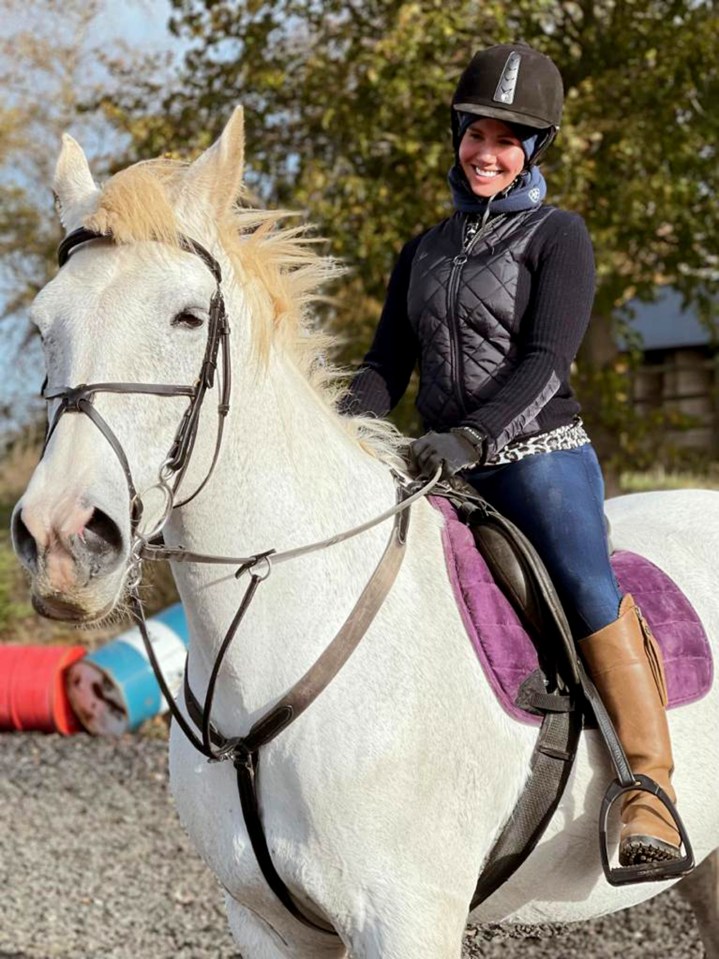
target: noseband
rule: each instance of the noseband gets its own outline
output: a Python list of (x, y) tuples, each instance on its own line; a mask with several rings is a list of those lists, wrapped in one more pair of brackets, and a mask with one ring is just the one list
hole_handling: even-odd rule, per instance
[[(209, 304), (206, 348), (198, 377), (193, 385), (151, 384), (132, 382), (106, 382), (43, 391), (44, 399), (60, 401), (47, 433), (42, 454), (64, 413), (81, 413), (86, 415), (99, 429), (117, 456), (125, 476), (131, 500), (131, 527), (133, 535), (141, 540), (141, 545), (160, 533), (172, 510), (189, 502), (205, 487), (213, 472), (219, 456), (231, 392), (231, 367), (229, 353), (229, 328), (221, 285), (222, 277), (220, 265), (200, 243), (185, 236), (179, 236), (179, 248), (199, 257), (213, 275), (216, 285)], [(126, 455), (115, 433), (93, 405), (97, 393), (148, 395), (163, 397), (186, 397), (189, 401), (166, 457), (159, 469), (157, 482), (150, 489), (158, 488), (164, 496), (165, 504), (163, 515), (154, 529), (140, 536), (138, 529), (143, 511), (142, 497), (138, 493)], [(179, 488), (187, 470), (196, 440), (201, 410), (206, 394), (214, 386), (220, 350), (221, 354), (221, 368), (217, 431), (214, 454), (206, 476), (193, 493), (181, 502), (175, 502)], [(111, 235), (81, 228), (69, 234), (58, 247), (58, 264), (62, 269), (74, 250), (91, 241), (112, 239)]]

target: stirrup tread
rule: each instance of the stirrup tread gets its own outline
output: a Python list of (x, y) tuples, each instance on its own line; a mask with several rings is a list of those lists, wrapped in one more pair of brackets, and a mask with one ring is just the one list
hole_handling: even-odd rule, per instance
[(635, 835), (625, 839), (620, 843), (619, 856), (619, 864), (624, 867), (656, 862), (667, 862), (680, 859), (682, 854), (680, 848), (657, 838), (647, 835)]

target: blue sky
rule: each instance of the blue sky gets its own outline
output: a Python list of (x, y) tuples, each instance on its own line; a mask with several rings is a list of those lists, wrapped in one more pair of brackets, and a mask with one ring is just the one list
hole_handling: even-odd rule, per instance
[[(137, 52), (173, 52), (180, 58), (185, 46), (168, 32), (167, 24), (171, 11), (169, 0), (126, 0), (121, 4), (105, 0), (105, 9), (96, 18), (83, 45), (88, 50), (86, 78), (91, 75), (95, 61), (92, 51), (100, 47), (110, 52), (124, 42)], [(23, 419), (27, 401), (32, 405), (42, 380), (42, 363), (38, 341), (25, 342), (27, 328), (22, 318), (17, 322), (11, 319), (0, 323), (0, 450), (5, 428), (16, 428), (18, 413)], [(71, 124), (70, 131), (80, 139), (90, 158), (106, 150), (114, 134), (108, 129), (97, 126), (97, 119), (85, 117), (77, 124)], [(11, 38), (15, 29), (32, 28), (32, 16), (37, 16), (37, 6), (31, 2), (26, 9), (18, 2), (4, 24)], [(52, 35), (53, 23), (45, 18), (42, 29)], [(35, 96), (41, 96), (40, 77), (35, 77)]]
[(169, 0), (133, 0), (122, 4), (108, 4), (107, 12), (99, 19), (94, 32), (94, 37), (106, 42), (111, 42), (121, 38), (139, 44), (144, 48), (160, 50), (178, 48), (178, 39), (170, 35), (166, 27), (171, 11)]

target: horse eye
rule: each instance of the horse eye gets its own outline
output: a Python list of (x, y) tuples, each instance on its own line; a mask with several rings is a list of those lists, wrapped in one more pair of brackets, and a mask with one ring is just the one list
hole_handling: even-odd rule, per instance
[(194, 329), (202, 326), (204, 322), (202, 318), (189, 311), (181, 311), (172, 319), (172, 326), (181, 326)]

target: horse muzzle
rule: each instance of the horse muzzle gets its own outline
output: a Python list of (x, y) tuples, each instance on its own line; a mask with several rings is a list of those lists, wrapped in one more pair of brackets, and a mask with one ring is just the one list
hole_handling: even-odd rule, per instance
[(46, 617), (77, 622), (88, 622), (103, 617), (112, 609), (121, 591), (129, 554), (128, 534), (104, 509), (81, 502), (58, 504), (51, 511), (23, 498), (17, 505), (12, 516), (11, 527), (14, 551), (31, 577), (32, 603), (37, 612)]

